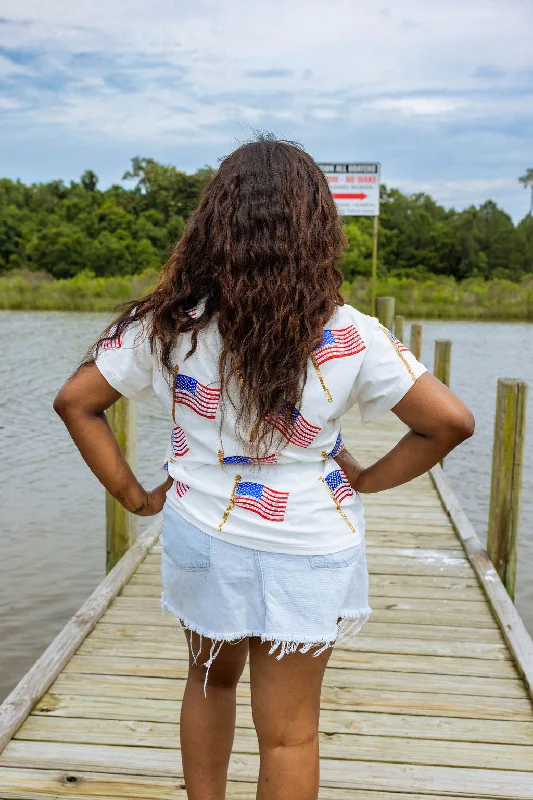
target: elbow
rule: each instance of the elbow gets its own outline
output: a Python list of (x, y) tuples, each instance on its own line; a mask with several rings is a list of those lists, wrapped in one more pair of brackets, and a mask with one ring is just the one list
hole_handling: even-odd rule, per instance
[(73, 405), (71, 397), (69, 396), (69, 392), (63, 387), (58, 393), (53, 402), (53, 408), (60, 418), (64, 421)]
[(457, 446), (469, 438), (472, 437), (475, 431), (475, 419), (472, 413), (468, 408), (464, 407), (461, 411), (454, 414), (452, 419), (449, 420), (448, 429), (449, 435), (453, 442), (453, 446)]

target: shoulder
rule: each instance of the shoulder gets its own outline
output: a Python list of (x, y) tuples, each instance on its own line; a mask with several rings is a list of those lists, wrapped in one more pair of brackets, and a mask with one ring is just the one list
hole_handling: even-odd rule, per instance
[(367, 347), (380, 326), (379, 320), (376, 318), (361, 312), (349, 304), (345, 304), (338, 307), (330, 321), (327, 323), (326, 328), (341, 329), (351, 326), (355, 327)]

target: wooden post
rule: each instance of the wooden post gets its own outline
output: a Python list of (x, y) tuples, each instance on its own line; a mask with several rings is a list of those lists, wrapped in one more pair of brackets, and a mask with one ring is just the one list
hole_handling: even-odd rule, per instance
[(515, 588), (519, 521), (523, 468), (528, 384), (521, 380), (499, 379), (498, 384), (494, 436), (491, 493), (487, 546), (489, 556), (501, 578), (510, 597), (514, 600)]
[(376, 315), (383, 326), (389, 330), (392, 331), (395, 307), (395, 297), (376, 297)]
[[(106, 492), (106, 574), (110, 571), (133, 543), (136, 537), (137, 529), (137, 517), (126, 511), (122, 505)], [(137, 466), (137, 404), (123, 397), (106, 411), (109, 424), (131, 468), (135, 473)]]
[(452, 342), (449, 340), (436, 340), (435, 343), (434, 368), (434, 375), (444, 384), (449, 387), (450, 383), (451, 353)]
[(394, 333), (397, 339), (399, 339), (403, 344), (404, 338), (404, 329), (405, 319), (403, 315), (395, 315), (395, 322)]
[(418, 324), (411, 324), (410, 339), (410, 349), (413, 354), (419, 361), (421, 357), (422, 339), (422, 325)]
[(371, 315), (376, 316), (377, 314), (376, 302), (377, 286), (377, 264), (378, 242), (378, 223), (379, 219), (378, 216), (374, 216), (373, 229), (373, 240), (372, 263), (371, 288)]

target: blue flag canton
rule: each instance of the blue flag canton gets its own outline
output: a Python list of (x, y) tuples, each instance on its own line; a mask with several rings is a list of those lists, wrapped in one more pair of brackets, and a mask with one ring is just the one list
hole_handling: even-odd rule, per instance
[(344, 444), (340, 432), (336, 440), (335, 444), (331, 451), (327, 454), (329, 458), (333, 458), (344, 448)]
[(313, 349), (317, 350), (328, 345), (332, 345), (336, 344), (336, 340), (334, 335), (334, 331), (330, 329), (325, 329), (323, 332), (322, 341)]
[(236, 496), (242, 496), (253, 497), (257, 499), (261, 499), (262, 498), (265, 487), (264, 485), (256, 482), (241, 481), (238, 485), (236, 492), (235, 491)]
[(181, 391), (185, 391), (195, 396), (197, 390), (198, 382), (195, 378), (178, 372), (176, 379), (176, 390)]
[(340, 470), (335, 470), (328, 474), (325, 479), (328, 486), (333, 493), (341, 486), (347, 481), (343, 475)]

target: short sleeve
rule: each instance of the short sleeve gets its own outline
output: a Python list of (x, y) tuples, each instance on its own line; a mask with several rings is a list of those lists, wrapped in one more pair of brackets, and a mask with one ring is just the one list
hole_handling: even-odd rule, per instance
[(95, 362), (98, 369), (109, 384), (124, 396), (135, 401), (142, 402), (154, 393), (153, 388), (153, 358), (149, 338), (141, 322), (136, 321), (118, 330), (112, 330), (108, 339), (101, 342)]
[(358, 404), (362, 422), (366, 424), (392, 409), (406, 394), (418, 378), (427, 370), (413, 355), (388, 329), (377, 323), (374, 328), (359, 371), (355, 380), (350, 399)]

